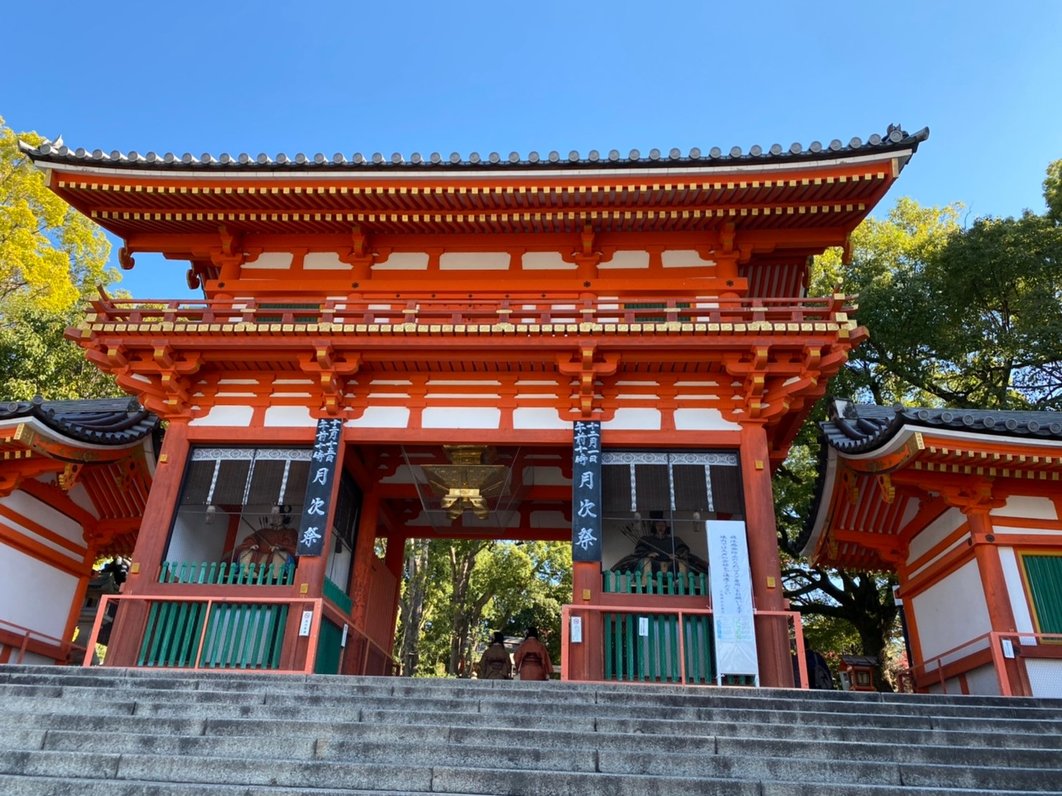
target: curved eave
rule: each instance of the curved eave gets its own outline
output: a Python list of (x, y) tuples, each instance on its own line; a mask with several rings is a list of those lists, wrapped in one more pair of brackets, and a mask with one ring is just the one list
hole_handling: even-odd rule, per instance
[(0, 406), (0, 427), (16, 425), (28, 421), (35, 421), (35, 427), (57, 444), (93, 450), (123, 449), (133, 447), (150, 435), (159, 424), (159, 419), (129, 399), (46, 402), (36, 399), (28, 402), (13, 402)]
[(712, 173), (680, 172), (637, 174), (614, 172), (554, 173), (552, 179), (516, 180), (505, 174), (460, 184), (451, 179), (420, 180), (403, 184), (392, 181), (343, 178), (332, 182), (306, 175), (302, 179), (280, 180), (269, 174), (256, 179), (237, 173), (227, 180), (197, 173), (133, 178), (119, 174), (90, 175), (57, 171), (51, 179), (51, 189), (84, 214), (121, 237), (151, 233), (216, 234), (219, 224), (243, 233), (347, 235), (354, 224), (371, 233), (494, 232), (506, 233), (579, 232), (589, 222), (597, 233), (636, 231), (701, 231), (732, 223), (737, 230), (810, 230), (825, 227), (837, 229), (838, 242), (871, 211), (896, 178), (897, 168), (892, 161), (875, 159), (867, 162), (815, 163), (815, 171), (784, 170)]
[(872, 453), (886, 445), (905, 429), (920, 430), (930, 433), (950, 433), (971, 438), (1062, 441), (1062, 416), (1053, 412), (929, 409), (897, 409), (877, 407), (858, 407), (848, 416), (835, 416), (829, 421), (820, 424), (825, 441), (832, 447), (848, 455)]

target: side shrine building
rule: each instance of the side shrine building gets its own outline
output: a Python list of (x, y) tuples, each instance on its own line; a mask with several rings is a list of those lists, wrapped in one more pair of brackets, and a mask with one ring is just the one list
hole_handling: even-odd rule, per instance
[(840, 245), (886, 193), (929, 131), (912, 134), (891, 126), (884, 136), (764, 149), (498, 156), (183, 156), (73, 150), (48, 145), (26, 150), (59, 196), (124, 241), (119, 262), (129, 269), (144, 252), (186, 262), (189, 285), (203, 289), (202, 301), (97, 299), (83, 324), (68, 335), (166, 427), (110, 640), (107, 665), (240, 668), (389, 674), (405, 541), (425, 537), (572, 540), (574, 591), (562, 627), (564, 678), (712, 682), (728, 677), (775, 686), (793, 684), (792, 648), (800, 639), (782, 596), (771, 481), (804, 417), (864, 334), (845, 295), (807, 296), (808, 258)]
[(816, 510), (807, 529), (805, 554), (819, 563), (848, 569), (896, 572), (905, 620), (913, 686), (920, 691), (1048, 697), (1062, 697), (1062, 421), (1057, 412), (926, 409), (865, 406), (835, 400), (828, 421), (822, 424), (823, 460)]
[(71, 655), (71, 644), (93, 573), (93, 564), (99, 557), (127, 555), (133, 550), (152, 483), (158, 444), (158, 420), (132, 398), (100, 400), (15, 402), (0, 404), (0, 573), (0, 663), (23, 661), (29, 663), (67, 662)]

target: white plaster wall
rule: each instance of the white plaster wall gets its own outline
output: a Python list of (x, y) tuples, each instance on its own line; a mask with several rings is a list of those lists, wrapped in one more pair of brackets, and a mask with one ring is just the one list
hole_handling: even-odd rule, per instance
[(1001, 516), (1048, 520), (1057, 520), (1058, 516), (1053, 501), (1046, 497), (1026, 496), (1010, 496), (1004, 506), (995, 509), (990, 513), (994, 516)]
[(629, 268), (648, 269), (650, 256), (648, 251), (631, 250), (625, 251), (617, 251), (609, 261), (605, 262), (601, 262), (598, 266), (599, 270)]
[(352, 270), (352, 265), (342, 262), (337, 252), (312, 252), (305, 255), (303, 265), (304, 270)]
[(250, 426), (254, 411), (253, 407), (244, 405), (223, 405), (212, 407), (208, 413), (202, 417), (190, 421), (189, 426), (205, 426), (212, 427), (223, 426), (245, 428)]
[(513, 425), (515, 429), (568, 429), (572, 427), (570, 421), (566, 421), (561, 418), (559, 413), (555, 408), (547, 407), (524, 407), (513, 409)]
[(500, 427), (501, 410), (496, 408), (480, 407), (429, 407), (422, 411), (422, 428), (485, 429), (496, 429)]
[(698, 409), (689, 408), (674, 410), (674, 421), (676, 430), (719, 431), (741, 431), (741, 426), (723, 418), (718, 409)]
[(626, 408), (616, 410), (613, 419), (602, 423), (602, 430), (661, 430), (661, 413), (659, 409), (645, 408)]
[(715, 266), (715, 260), (704, 260), (696, 250), (666, 250), (662, 252), (662, 267), (667, 268), (698, 267)]
[(243, 270), (254, 270), (258, 269), (267, 270), (281, 270), (290, 268), (293, 260), (293, 255), (289, 252), (264, 252), (257, 257), (254, 261), (243, 266)]
[(509, 252), (447, 252), (440, 255), (439, 268), (444, 271), (459, 270), (508, 270), (511, 258)]
[[(1017, 631), (1033, 633), (1035, 630), (1016, 554), (1012, 547), (998, 547), (998, 552)], [(1035, 638), (1022, 639), (1022, 643), (1035, 643)]]
[(958, 509), (950, 508), (926, 527), (923, 531), (913, 538), (909, 546), (908, 565), (924, 555), (933, 547), (962, 525), (965, 520), (965, 515)]
[[(205, 523), (204, 507), (188, 508), (178, 514), (168, 548), (164, 555), (164, 560), (175, 562), (198, 562), (219, 560), (223, 551), (229, 520), (228, 514), (218, 508), (210, 524)], [(242, 534), (248, 535), (252, 529)]]
[(533, 511), (530, 516), (530, 525), (534, 528), (543, 528), (550, 529), (570, 527), (570, 521), (566, 520), (562, 512), (556, 511)]
[(4, 572), (0, 580), (0, 619), (58, 638), (62, 635), (72, 604), (77, 585), (78, 579), (20, 551), (3, 544), (0, 548), (0, 571)]
[(346, 421), (345, 425), (349, 427), (358, 428), (407, 428), (409, 424), (410, 410), (404, 407), (381, 407), (368, 407), (359, 418)]
[[(923, 656), (928, 659), (961, 645), (991, 630), (991, 624), (976, 561), (970, 561), (925, 591), (911, 599), (910, 604), (914, 614)], [(981, 648), (984, 644), (963, 649), (960, 654), (967, 654)]]
[[(98, 518), (99, 513), (83, 484), (79, 481), (67, 494), (70, 499), (79, 507), (91, 515)], [(38, 478), (37, 480), (44, 482), (53, 478), (52, 474)], [(154, 456), (146, 457), (149, 462), (153, 460)]]
[(908, 500), (902, 517), (900, 523), (900, 528), (904, 528), (917, 514), (921, 506), (921, 498), (913, 497)]
[[(55, 665), (56, 661), (52, 658), (27, 651), (22, 660), (23, 665)], [(11, 655), (11, 663), (18, 660), (19, 653), (17, 648), (13, 648)]]
[(522, 255), (522, 266), (523, 270), (575, 270), (578, 266), (574, 263), (565, 262), (559, 252), (527, 252)]
[(1024, 658), (1033, 697), (1062, 698), (1062, 660), (1053, 659), (1034, 659)]
[(984, 665), (966, 673), (967, 689), (971, 695), (982, 695), (997, 696), (1001, 695), (997, 674), (993, 665)]
[(311, 415), (308, 406), (275, 406), (265, 409), (264, 422), (265, 427), (316, 427), (316, 421)]
[(1057, 537), (1062, 536), (1062, 530), (1045, 528), (1028, 528), (1020, 526), (1010, 525), (1003, 525), (993, 524), (993, 530), (999, 534), (1017, 534), (1029, 536)]
[[(22, 491), (16, 491), (0, 500), (0, 505), (26, 518), (81, 547), (85, 546), (82, 526), (72, 519), (54, 509), (45, 503)], [(19, 530), (66, 555), (73, 555), (70, 551), (46, 540), (20, 525)], [(16, 521), (8, 520), (13, 526)]]
[(375, 271), (400, 270), (428, 270), (429, 256), (426, 252), (397, 252), (391, 254), (385, 261), (373, 264), (371, 270)]

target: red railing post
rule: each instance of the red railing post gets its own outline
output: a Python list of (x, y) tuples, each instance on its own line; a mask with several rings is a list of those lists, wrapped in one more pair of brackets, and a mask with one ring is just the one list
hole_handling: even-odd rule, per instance
[(106, 615), (109, 602), (113, 599), (116, 595), (102, 594), (93, 625), (86, 647), (85, 655), (82, 663), (83, 667), (91, 667), (96, 643), (104, 619)]

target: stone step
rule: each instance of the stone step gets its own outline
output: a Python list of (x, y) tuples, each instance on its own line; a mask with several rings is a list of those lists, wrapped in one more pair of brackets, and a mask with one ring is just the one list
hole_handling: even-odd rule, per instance
[(98, 687), (101, 680), (108, 680), (113, 688), (140, 687), (175, 691), (188, 690), (260, 691), (262, 683), (269, 683), (271, 692), (326, 695), (333, 693), (338, 696), (359, 693), (399, 696), (410, 692), (421, 695), (430, 694), (436, 698), (444, 692), (452, 692), (462, 698), (470, 694), (499, 690), (507, 694), (557, 697), (563, 701), (608, 703), (673, 704), (736, 705), (741, 701), (752, 707), (762, 704), (776, 704), (780, 699), (797, 704), (829, 702), (832, 710), (861, 710), (864, 703), (880, 704), (882, 712), (904, 711), (917, 704), (922, 711), (932, 706), (937, 710), (969, 712), (974, 706), (1009, 713), (1016, 711), (1055, 712), (1062, 710), (1062, 700), (1037, 700), (1022, 698), (882, 694), (858, 692), (804, 691), (795, 690), (610, 684), (592, 686), (559, 682), (525, 683), (514, 681), (411, 680), (404, 678), (335, 677), (212, 672), (197, 676), (170, 674), (157, 670), (74, 669), (77, 675), (41, 673), (52, 667), (28, 667), (0, 676), (0, 684), (58, 685)]
[(401, 791), (407, 793), (438, 792), (488, 794), (518, 793), (531, 794), (581, 793), (590, 796), (676, 793), (688, 790), (704, 794), (735, 794), (739, 796), (760, 796), (759, 783), (700, 777), (692, 779), (667, 776), (642, 776), (622, 777), (590, 771), (580, 772), (537, 771), (522, 769), (472, 768), (456, 760), (447, 766), (425, 767), (403, 764), (383, 765), (325, 761), (302, 762), (190, 757), (166, 757), (66, 752), (12, 753), (0, 752), (0, 770), (23, 776), (76, 778), (78, 772), (92, 771), (95, 779), (132, 779), (149, 782), (243, 785), (254, 793), (261, 786), (347, 790)]
[[(266, 796), (407, 796), (410, 789), (393, 790), (308, 787), (310, 788), (256, 785), (252, 791), (243, 785), (190, 783), (126, 780), (92, 780), (57, 777), (44, 778), (0, 775), (0, 791), (6, 796), (64, 796), (75, 793), (79, 796), (248, 796), (252, 794)], [(986, 791), (979, 789), (925, 788), (906, 786), (843, 785), (838, 787), (790, 782), (777, 782), (761, 784), (760, 796), (1027, 796), (1027, 792), (1012, 790)], [(439, 782), (431, 792), (433, 796), (481, 796), (502, 791), (445, 791), (439, 789)], [(738, 791), (728, 790), (730, 783), (725, 783), (722, 791), (703, 791), (699, 789), (700, 781), (686, 782), (686, 790), (680, 792), (709, 793), (716, 792), (729, 793)], [(544, 790), (526, 791), (530, 794), (551, 794), (572, 792)], [(605, 793), (630, 793), (616, 789)], [(633, 793), (652, 793), (647, 788)], [(547, 789), (551, 782), (541, 782)]]
[[(563, 733), (564, 739), (552, 738), (549, 733), (520, 731), (470, 731), (464, 728), (451, 728), (444, 733), (432, 733), (418, 727), (419, 732), (402, 734), (320, 735), (294, 733), (254, 738), (255, 755), (296, 760), (329, 759), (385, 762), (394, 759), (435, 764), (448, 761), (454, 747), (482, 762), (503, 761), (510, 767), (580, 770), (597, 750), (611, 753), (700, 756), (793, 758), (798, 761), (838, 761), (1058, 769), (1059, 759), (1055, 750), (1020, 749), (998, 750), (930, 745), (898, 749), (883, 744), (806, 741), (783, 739), (656, 736), (641, 737), (598, 733), (586, 735)], [(72, 730), (20, 730), (0, 736), (0, 749), (239, 757), (248, 751), (248, 736), (184, 735), (114, 732), (99, 736)]]
[[(816, 740), (893, 742), (903, 736), (910, 743), (963, 743), (974, 748), (997, 747), (1062, 749), (1062, 732), (1058, 723), (1033, 722), (1033, 732), (1022, 721), (996, 727), (996, 732), (987, 732), (983, 722), (972, 720), (964, 727), (951, 720), (938, 727), (920, 720), (913, 728), (908, 721), (872, 727), (828, 714), (795, 717), (786, 715), (787, 721), (766, 719), (738, 722), (730, 714), (723, 720), (679, 718), (616, 718), (588, 716), (566, 716), (564, 729), (570, 733), (605, 732), (616, 734), (741, 737), (746, 736), (766, 738), (778, 736)], [(103, 731), (116, 729), (154, 732), (162, 721), (171, 731), (194, 736), (210, 732), (240, 733), (250, 735), (276, 733), (298, 721), (309, 727), (313, 720), (307, 720), (305, 711), (294, 712), (269, 706), (242, 706), (237, 710), (224, 703), (130, 703), (101, 700), (86, 706), (65, 702), (45, 706), (28, 698), (0, 703), (0, 726), (22, 727), (36, 721), (39, 714), (52, 728), (65, 726), (57, 717), (67, 717), (78, 726)], [(389, 710), (369, 709), (324, 710), (327, 718), (317, 731), (322, 732), (338, 724), (392, 728), (399, 733), (411, 726), (442, 727), (457, 726), (535, 731), (547, 736), (556, 730), (553, 718), (523, 716), (499, 712), (425, 711), (409, 712), (394, 704)]]
[[(234, 715), (264, 719), (299, 718), (323, 710), (332, 718), (343, 721), (384, 720), (383, 713), (408, 712), (429, 724), (457, 715), (468, 715), (470, 722), (478, 724), (486, 720), (479, 717), (501, 715), (505, 727), (518, 717), (532, 723), (551, 720), (558, 714), (573, 716), (572, 707), (561, 702), (514, 702), (470, 694), (468, 699), (409, 697), (364, 696), (335, 698), (289, 694), (212, 691), (192, 691), (180, 694), (164, 690), (112, 692), (122, 698), (100, 701), (96, 691), (84, 687), (57, 689), (53, 686), (12, 686), (2, 692), (0, 711), (25, 709), (41, 700), (62, 704), (62, 712), (73, 712), (79, 704), (90, 705), (94, 712), (121, 715), (172, 716), (194, 703), (200, 716), (215, 717)], [(639, 715), (659, 720), (681, 720), (697, 722), (725, 721), (737, 724), (832, 725), (855, 723), (864, 727), (903, 729), (948, 729), (985, 732), (1030, 733), (1057, 732), (1059, 724), (1045, 711), (1035, 714), (1041, 718), (1005, 717), (1002, 711), (985, 714), (978, 709), (967, 716), (954, 711), (946, 715), (920, 715), (913, 706), (904, 711), (879, 712), (864, 706), (862, 713), (827, 710), (832, 703), (815, 704), (816, 710), (803, 709), (799, 702), (784, 709), (703, 707), (672, 705), (665, 712), (650, 706), (638, 709)], [(583, 724), (595, 715), (610, 719), (606, 709), (612, 706), (586, 702), (578, 704), (576, 714)], [(624, 709), (629, 711), (633, 703), (624, 703)]]
[[(263, 796), (409, 796), (408, 788), (397, 791), (306, 788), (284, 788), (272, 785), (256, 785), (253, 792), (241, 785), (224, 784), (139, 782), (134, 780), (91, 780), (54, 777), (49, 778), (0, 776), (0, 792), (7, 796), (57, 796), (75, 793), (79, 796), (247, 796), (251, 793)], [(760, 792), (761, 796), (904, 796), (986, 796), (987, 791), (960, 789), (931, 789), (869, 785), (846, 785), (841, 789), (823, 789), (821, 785), (807, 785), (797, 782), (766, 782)], [(434, 788), (431, 796), (483, 796), (468, 792), (447, 792)], [(1023, 791), (991, 791), (992, 796), (1023, 796)], [(696, 782), (690, 785), (693, 793), (699, 793)], [(540, 793), (554, 794), (563, 792), (536, 791)]]
[[(0, 774), (0, 792), (6, 796), (118, 796), (252, 796), (370, 796), (406, 796), (410, 790), (351, 789), (347, 788), (337, 789), (312, 787), (298, 788), (258, 785), (251, 791), (244, 785), (188, 783), (134, 780), (89, 779), (58, 777), (14, 776)], [(431, 796), (480, 796), (466, 792), (445, 792), (434, 790)]]
[(678, 695), (726, 695), (771, 700), (796, 694), (807, 700), (887, 703), (893, 701), (972, 705), (1030, 707), (1061, 706), (1061, 699), (1008, 698), (976, 696), (827, 691), (802, 691), (795, 689), (666, 685), (621, 682), (594, 684), (579, 683), (464, 680), (448, 678), (418, 679), (386, 677), (298, 675), (236, 670), (205, 670), (195, 673), (162, 669), (132, 669), (24, 666), (7, 664), (0, 676), (0, 682), (62, 683), (91, 685), (106, 681), (113, 685), (136, 684), (173, 689), (194, 689), (218, 684), (228, 690), (238, 690), (241, 685), (251, 689), (264, 682), (304, 691), (347, 691), (360, 688), (393, 690), (406, 688), (422, 692), (485, 690), (491, 689), (540, 691), (545, 690), (561, 690), (567, 694), (638, 694), (645, 698), (656, 697), (674, 699)]
[[(477, 742), (458, 742), (448, 732), (441, 737), (382, 741), (341, 738), (322, 739), (306, 736), (254, 739), (256, 759), (299, 761), (314, 760), (389, 764), (398, 759), (412, 765), (442, 765), (458, 756), (467, 767), (529, 768), (538, 771), (591, 771), (639, 773), (678, 773), (699, 776), (707, 765), (714, 777), (739, 767), (774, 765), (769, 772), (759, 774), (760, 778), (772, 776), (780, 763), (792, 777), (801, 773), (801, 780), (834, 781), (866, 780), (890, 782), (898, 773), (894, 746), (882, 744), (819, 744), (757, 739), (668, 739), (670, 747), (658, 744), (638, 749), (637, 740), (622, 736), (604, 737), (599, 733), (576, 739), (568, 746), (519, 744), (511, 737), (492, 738), (484, 732)], [(84, 733), (54, 730), (41, 734), (38, 746), (17, 746), (48, 751), (108, 752), (115, 754), (235, 758), (247, 754), (246, 737), (178, 737), (116, 731), (100, 737), (84, 737)], [(951, 773), (955, 766), (1039, 768), (1060, 775), (1056, 752), (1028, 750), (987, 751), (930, 746), (907, 751), (903, 765), (936, 766)], [(727, 775), (747, 780), (748, 771)], [(843, 772), (830, 772), (830, 766), (843, 766)], [(0, 747), (16, 748), (5, 738)]]
[[(833, 714), (867, 714), (870, 708), (875, 715), (999, 719), (1053, 719), (1059, 711), (1050, 707), (1009, 707), (1005, 705), (932, 704), (904, 701), (888, 703), (844, 700), (806, 700), (796, 692), (783, 700), (723, 694), (706, 694), (702, 691), (681, 695), (670, 695), (639, 699), (639, 694), (603, 690), (596, 694), (552, 691), (537, 693), (534, 700), (511, 699), (515, 695), (496, 690), (455, 690), (436, 695), (425, 695), (425, 690), (385, 688), (337, 691), (334, 695), (303, 691), (290, 687), (229, 690), (217, 688), (205, 691), (202, 683), (199, 689), (167, 689), (130, 685), (109, 690), (123, 700), (215, 702), (326, 705), (355, 700), (360, 704), (392, 702), (396, 699), (410, 700), (411, 705), (463, 705), (472, 700), (483, 706), (501, 704), (528, 712), (550, 713), (563, 706), (595, 705), (596, 709), (637, 707), (661, 711), (776, 710), (781, 702), (789, 712), (810, 713), (827, 711)], [(25, 696), (61, 699), (95, 699), (95, 687), (90, 685), (0, 683), (0, 696), (15, 698)]]
[(879, 743), (869, 743), (859, 728), (850, 728), (846, 738), (836, 739), (814, 733), (786, 731), (784, 740), (759, 725), (737, 728), (730, 725), (686, 726), (676, 722), (674, 734), (663, 734), (657, 726), (652, 732), (619, 732), (570, 730), (455, 726), (403, 726), (388, 724), (339, 724), (331, 722), (289, 722), (270, 726), (247, 720), (169, 720), (161, 727), (157, 720), (134, 716), (118, 725), (95, 717), (48, 714), (40, 717), (26, 716), (14, 722), (0, 722), (0, 747), (11, 749), (154, 751), (178, 748), (203, 749), (199, 754), (227, 756), (230, 749), (245, 748), (250, 737), (261, 754), (330, 758), (356, 755), (360, 745), (394, 749), (403, 745), (445, 743), (458, 747), (534, 748), (567, 751), (588, 746), (599, 749), (645, 751), (664, 756), (680, 751), (701, 754), (788, 756), (805, 759), (885, 761), (895, 760), (897, 746), (905, 746), (904, 758), (910, 762), (1035, 767), (1058, 767), (1059, 736), (999, 737), (1007, 744), (988, 748), (981, 733), (928, 732), (895, 734)]
[[(0, 767), (16, 776), (59, 777), (69, 780), (104, 780), (112, 787), (115, 780), (134, 780), (145, 783), (197, 784), (205, 794), (208, 786), (241, 786), (254, 792), (268, 788), (419, 793), (534, 794), (580, 793), (589, 796), (650, 796), (685, 792), (747, 796), (792, 794), (791, 784), (806, 792), (852, 794), (851, 780), (842, 776), (847, 764), (836, 764), (821, 770), (838, 773), (836, 783), (822, 778), (789, 782), (774, 775), (790, 761), (779, 760), (771, 764), (746, 760), (732, 761), (729, 767), (692, 762), (678, 770), (656, 771), (639, 758), (621, 760), (616, 767), (605, 757), (602, 771), (561, 771), (470, 767), (464, 759), (458, 764), (423, 767), (413, 764), (389, 765), (323, 761), (308, 762), (247, 760), (226, 758), (174, 757), (57, 752), (32, 755), (0, 753)], [(947, 782), (926, 781), (929, 771), (905, 768), (902, 778), (898, 770), (874, 791), (878, 793), (958, 792), (975, 793), (1011, 792), (1022, 793), (1049, 792), (1055, 785), (1043, 777), (1028, 782), (1021, 772), (1011, 771), (1009, 785), (1021, 788), (996, 787), (996, 782), (981, 778), (986, 775), (985, 769), (945, 771), (931, 779)], [(92, 771), (93, 777), (77, 777), (77, 772)], [(767, 787), (760, 777), (771, 777), (772, 786)], [(80, 784), (75, 792), (86, 792)]]
[(467, 794), (521, 793), (642, 794), (693, 792), (766, 796), (944, 794), (1005, 794), (1058, 792), (1062, 777), (1062, 700), (1025, 700), (617, 684), (534, 683), (216, 673), (195, 674), (152, 671), (0, 666), (0, 794), (211, 794), (436, 793)]

